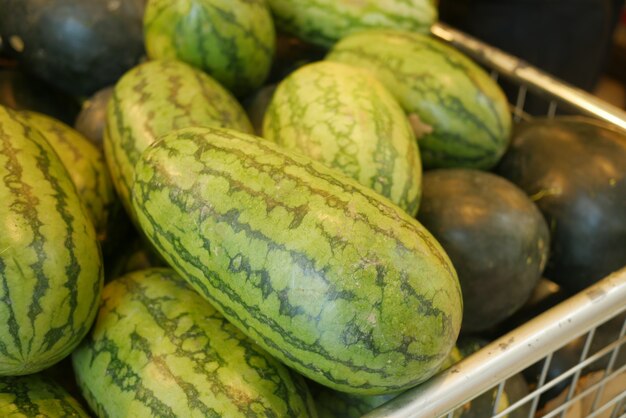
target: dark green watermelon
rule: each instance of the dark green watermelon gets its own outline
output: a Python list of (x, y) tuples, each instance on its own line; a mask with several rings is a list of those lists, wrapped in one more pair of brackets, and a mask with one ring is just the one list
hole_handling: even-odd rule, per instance
[(142, 237), (132, 228), (133, 235), (129, 235), (125, 241), (118, 243), (118, 250), (106, 265), (105, 274), (105, 283), (129, 273), (150, 268), (163, 267), (167, 267), (167, 265), (162, 259)]
[(548, 227), (540, 212), (521, 189), (505, 179), (490, 173), (468, 169), (442, 169), (425, 172), (423, 180), (423, 194), (418, 219), (439, 241), (450, 257), (459, 275), (463, 296), (464, 311), (463, 315), (462, 332), (474, 332), (486, 330), (507, 318), (523, 305), (540, 278), (548, 257), (549, 239)]
[(45, 114), (55, 118), (67, 124), (72, 124), (80, 109), (78, 100), (58, 90), (47, 83), (14, 68), (0, 68), (0, 105), (6, 106), (15, 110), (30, 110)]
[(306, 64), (323, 59), (324, 55), (327, 53), (327, 49), (304, 41), (297, 37), (278, 31), (276, 35), (276, 49), (269, 77), (268, 82), (273, 83), (277, 83), (294, 70)]
[(498, 172), (522, 188), (538, 206), (548, 222), (551, 232), (551, 255), (546, 268), (545, 275), (571, 292), (579, 291), (616, 270), (626, 265), (626, 134), (609, 125), (585, 118), (562, 117), (553, 120), (539, 119), (521, 124), (516, 128), (512, 144), (498, 168)]
[(263, 136), (263, 119), (276, 89), (278, 84), (270, 84), (261, 88), (253, 95), (248, 98), (244, 103), (244, 107), (249, 119), (254, 129), (255, 134), (259, 136)]
[(143, 54), (143, 37), (142, 30), (143, 0), (112, 0), (0, 0), (0, 35), (6, 42), (12, 55), (17, 58), (21, 68), (41, 78), (65, 92), (77, 95), (89, 95), (102, 88), (113, 83), (127, 70), (138, 63)]

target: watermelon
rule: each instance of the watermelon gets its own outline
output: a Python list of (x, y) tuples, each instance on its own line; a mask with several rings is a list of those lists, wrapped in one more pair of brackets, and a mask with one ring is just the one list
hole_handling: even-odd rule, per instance
[(46, 83), (34, 77), (28, 75), (19, 70), (11, 68), (4, 68), (0, 65), (0, 105), (6, 106), (15, 110), (31, 110), (46, 114), (69, 124), (73, 122), (80, 109), (80, 104), (75, 98), (63, 93)]
[(189, 128), (173, 131), (145, 151), (137, 164), (133, 189), (133, 204), (143, 231), (162, 257), (234, 324), (275, 357), (311, 379), (341, 391), (368, 394), (396, 392), (422, 382), (437, 371), (453, 347), (460, 327), (462, 307), (460, 288), (453, 265), (438, 243), (415, 219), (388, 200), (350, 178), (311, 159), (282, 149), (270, 142), (237, 131), (220, 128)]
[(19, 113), (24, 118), (24, 123), (39, 131), (53, 148), (68, 171), (73, 183), (93, 222), (99, 236), (103, 238), (106, 234), (106, 230), (109, 213), (117, 202), (113, 186), (106, 163), (103, 152), (77, 131), (54, 118), (39, 113), (28, 111), (24, 111)]
[(103, 146), (103, 137), (106, 120), (106, 112), (108, 103), (113, 91), (113, 87), (107, 87), (97, 92), (87, 100), (83, 102), (82, 107), (74, 123), (74, 128), (88, 139), (101, 150)]
[(94, 329), (72, 356), (76, 377), (82, 392), (93, 410), (100, 416), (117, 417), (148, 417), (152, 416), (175, 417), (315, 417), (314, 405), (303, 380), (265, 352), (233, 326), (171, 269), (147, 269), (126, 275), (107, 284), (103, 291), (103, 299)]
[(417, 213), (421, 188), (421, 161), (414, 135), (402, 109), (393, 96), (370, 74), (358, 68), (338, 63), (323, 61), (303, 66), (280, 83), (272, 98), (264, 117), (263, 126), (264, 137), (287, 149), (297, 151), (344, 173), (389, 199), (412, 215)]
[(151, 59), (176, 59), (190, 64), (205, 71), (238, 96), (242, 96), (261, 86), (269, 74), (275, 49), (275, 33), (272, 18), (265, 0), (181, 0), (177, 1), (165, 0), (148, 0), (144, 17), (144, 35), (147, 53)]
[(415, 130), (425, 168), (463, 167), (467, 168), (490, 169), (498, 162), (508, 146), (511, 127), (511, 118), (506, 97), (496, 82), (480, 67), (457, 50), (426, 35), (395, 30), (370, 30), (349, 35), (335, 45), (325, 59), (362, 67), (372, 71), (395, 96), (404, 108)]
[(410, 31), (428, 33), (431, 25), (438, 19), (436, 0), (362, 0), (358, 1), (350, 0), (267, 0), (274, 16), (277, 28), (295, 35), (309, 42), (326, 47), (330, 46), (340, 39), (354, 32), (376, 28), (404, 29)]
[[(131, 272), (156, 267), (167, 267), (160, 257), (143, 238), (137, 234), (129, 237), (124, 241), (118, 244), (119, 250), (111, 259), (107, 260), (105, 274), (105, 283)], [(136, 233), (133, 227), (131, 231)]]
[(18, 418), (44, 417), (65, 418), (89, 418), (90, 416), (73, 397), (54, 381), (42, 375), (35, 374), (26, 376), (13, 376), (0, 378), (0, 412), (3, 417)]
[(327, 49), (304, 41), (297, 37), (278, 31), (276, 41), (276, 51), (268, 81), (271, 84), (277, 83), (290, 73), (301, 66), (316, 61), (322, 60), (327, 52)]
[(259, 136), (263, 136), (263, 120), (268, 107), (274, 93), (277, 87), (277, 84), (270, 84), (261, 88), (254, 94), (248, 97), (244, 104), (246, 112), (254, 128), (254, 133)]
[(34, 373), (50, 366), (69, 354), (86, 334), (95, 317), (103, 279), (102, 259), (93, 225), (63, 164), (53, 149), (39, 132), (25, 125), (14, 111), (0, 106), (0, 163), (3, 173), (0, 189), (0, 214), (4, 227), (0, 239), (0, 376)]
[[(417, 219), (436, 237), (450, 257), (458, 272), (464, 300), (464, 311), (461, 332), (466, 333), (485, 331), (504, 321), (523, 306), (540, 279), (549, 255), (550, 238), (548, 226), (540, 211), (522, 190), (504, 178), (494, 174), (472, 169), (438, 169), (425, 172), (423, 186), (423, 200)], [(485, 294), (490, 296), (489, 303), (485, 303)]]
[(551, 238), (551, 254), (544, 274), (572, 294), (580, 291), (626, 265), (626, 133), (608, 124), (582, 117), (558, 117), (553, 119), (539, 118), (518, 125), (515, 130), (511, 147), (505, 155), (497, 169), (500, 174), (516, 184), (529, 195), (539, 208), (550, 226)]
[(7, 40), (7, 49), (18, 61), (22, 69), (49, 83), (65, 93), (78, 96), (88, 96), (100, 89), (113, 83), (126, 71), (138, 63), (144, 54), (142, 30), (143, 0), (56, 0), (52, 1), (32, 0), (0, 0), (0, 38)]
[(222, 126), (252, 133), (253, 129), (243, 109), (233, 96), (217, 82), (207, 75), (181, 62), (173, 61), (150, 61), (134, 68), (125, 74), (115, 86), (107, 111), (107, 119), (104, 136), (104, 148), (106, 160), (117, 192), (129, 215), (134, 219), (130, 201), (130, 186), (133, 176), (133, 168), (142, 151), (155, 141), (156, 137), (171, 130), (191, 126)]

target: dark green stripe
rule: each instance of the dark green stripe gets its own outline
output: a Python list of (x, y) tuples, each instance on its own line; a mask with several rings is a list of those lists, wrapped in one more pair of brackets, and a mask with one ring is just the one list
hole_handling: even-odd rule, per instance
[[(63, 243), (69, 257), (69, 262), (64, 268), (66, 280), (62, 287), (68, 288), (69, 298), (67, 302), (71, 309), (64, 326), (49, 329), (44, 339), (44, 349), (49, 350), (59, 341), (69, 333), (73, 336), (65, 343), (72, 346), (77, 338), (81, 338), (83, 334), (77, 333), (74, 322), (74, 314), (78, 305), (78, 297), (76, 289), (81, 271), (81, 267), (75, 252), (77, 248), (74, 239), (75, 233), (74, 229), (75, 219), (68, 207), (68, 196), (59, 183), (59, 179), (50, 170), (50, 160), (48, 152), (36, 143), (39, 153), (37, 157), (37, 166), (44, 177), (56, 194), (56, 209), (67, 228), (67, 233)], [(38, 283), (34, 293), (36, 301), (42, 293), (48, 290), (47, 280), (43, 273), (43, 260), (40, 266), (33, 266), (41, 277), (42, 284)], [(40, 250), (43, 254), (43, 239)], [(35, 314), (41, 313), (40, 307)], [(80, 321), (83, 328), (85, 323)], [(34, 325), (34, 315), (32, 321)]]
[[(15, 346), (20, 354), (21, 356), (23, 353), (23, 349), (21, 340), (19, 334), (19, 328), (13, 307), (13, 303), (6, 275), (6, 266), (3, 259), (0, 256), (0, 277), (2, 277), (2, 284), (3, 296), (0, 300), (7, 309), (9, 313), (9, 317), (7, 319), (8, 330)], [(0, 353), (7, 358), (13, 360), (19, 360), (15, 355), (11, 354), (5, 342), (0, 341)]]
[[(20, 266), (16, 258), (14, 262), (20, 271), (22, 278), (35, 278), (35, 286), (28, 312), (31, 327), (35, 329), (35, 318), (43, 311), (40, 302), (45, 296), (49, 288), (48, 281), (43, 272), (47, 256), (44, 246), (47, 239), (41, 231), (43, 225), (36, 210), (40, 200), (33, 192), (33, 187), (22, 180), (24, 169), (19, 158), (18, 151), (14, 146), (14, 138), (6, 132), (0, 122), (0, 151), (8, 161), (4, 167), (5, 174), (3, 178), (4, 185), (13, 197), (9, 209), (27, 222), (28, 228), (32, 231), (33, 239), (29, 245), (35, 253), (38, 260), (29, 266)], [(19, 326), (13, 313), (9, 321), (9, 330), (20, 353), (24, 354), (31, 353), (34, 333), (26, 344), (25, 353), (19, 333)], [(23, 128), (23, 134), (27, 139), (33, 131), (22, 123), (13, 112), (5, 112), (6, 117)], [(8, 298), (6, 306), (11, 306), (12, 302), (10, 299), (7, 278), (4, 278), (4, 287)], [(23, 270), (28, 267), (28, 272)]]
[[(377, 208), (379, 215), (392, 221), (399, 229), (406, 228), (415, 232), (421, 238), (421, 243), (427, 246), (451, 276), (455, 275), (450, 268), (449, 262), (442, 257), (439, 250), (434, 247), (431, 237), (427, 236), (424, 232), (416, 228), (407, 218), (399, 216), (396, 208), (391, 206), (379, 199), (375, 199), (371, 195), (363, 193), (363, 189), (340, 180), (335, 176), (328, 173), (323, 173), (314, 168), (311, 164), (301, 163), (259, 140), (253, 144), (268, 154), (278, 155), (285, 160), (284, 164), (304, 169), (309, 176), (319, 178), (339, 189), (347, 196), (358, 195)], [(410, 251), (403, 243), (392, 233), (369, 221), (364, 215), (354, 212), (349, 206), (349, 202), (341, 200), (336, 196), (319, 189), (297, 177), (290, 175), (283, 170), (279, 170), (280, 174), (296, 182), (298, 186), (306, 188), (311, 194), (322, 197), (328, 205), (342, 210), (346, 218), (357, 220), (366, 224), (378, 234), (386, 237), (395, 241), (399, 251)], [(260, 171), (264, 171), (264, 164), (256, 162), (243, 150), (229, 147), (228, 151), (242, 161), (249, 162)], [(195, 157), (200, 158), (204, 149), (222, 149), (218, 147), (212, 147), (210, 143), (192, 135), (181, 135), (180, 138), (194, 140), (199, 147)], [(225, 138), (236, 139), (237, 137), (228, 134), (224, 131), (213, 130), (214, 134), (223, 136)], [(267, 202), (272, 200), (271, 195), (255, 196), (256, 198), (262, 198)], [(216, 176), (229, 177), (227, 173), (214, 172)], [(212, 173), (209, 167), (201, 173)], [(255, 194), (251, 190), (249, 194)]]
[(119, 347), (115, 341), (104, 336), (95, 341), (90, 343), (92, 350), (92, 364), (98, 356), (105, 354), (109, 359), (107, 370), (107, 376), (111, 381), (115, 385), (123, 391), (134, 394), (134, 398), (150, 409), (154, 416), (175, 418), (176, 416), (170, 407), (164, 403), (149, 389), (143, 385), (140, 375), (135, 373), (132, 365), (123, 360), (124, 356), (120, 354)]

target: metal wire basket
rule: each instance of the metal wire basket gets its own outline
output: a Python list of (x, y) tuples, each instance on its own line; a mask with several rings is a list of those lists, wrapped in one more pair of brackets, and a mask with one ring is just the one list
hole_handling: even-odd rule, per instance
[[(536, 417), (551, 418), (592, 417), (611, 418), (626, 417), (626, 347), (622, 347), (626, 342), (626, 267), (506, 334), (454, 366), (367, 414), (366, 418), (443, 417), (458, 417), (467, 402), (487, 394), (491, 403), (491, 413), (483, 417)], [(489, 69), (495, 79), (504, 80), (518, 87), (512, 99), (511, 107), (515, 120), (528, 117), (526, 110), (529, 98), (538, 97), (545, 102), (545, 114), (551, 118), (560, 110), (597, 117), (626, 131), (626, 112), (619, 109), (581, 90), (567, 85), (521, 61), (443, 24), (437, 24), (432, 29), (432, 35), (450, 43)], [(512, 376), (533, 369), (538, 377), (530, 394), (503, 407), (501, 400), (505, 393), (505, 387)], [(575, 343), (580, 347), (576, 361), (556, 376), (551, 372), (554, 355)], [(564, 387), (558, 402), (548, 408), (540, 403), (543, 395), (560, 387)], [(615, 331), (606, 337), (609, 328)]]

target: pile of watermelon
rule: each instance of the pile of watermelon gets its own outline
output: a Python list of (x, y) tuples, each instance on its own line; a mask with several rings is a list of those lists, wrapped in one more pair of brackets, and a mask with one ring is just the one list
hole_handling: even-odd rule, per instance
[[(435, 0), (233, 0), (62, 1), (0, 0), (0, 198), (0, 219), (0, 410), (18, 416), (181, 417), (356, 417), (426, 380), (480, 346), (463, 343), (465, 337), (492, 338), (517, 319), (544, 274), (571, 295), (626, 264), (626, 135), (607, 124), (582, 118), (533, 119), (513, 126), (506, 95), (485, 70), (462, 53), (428, 35), (437, 15)], [(462, 416), (478, 416), (491, 409), (489, 392), (465, 408)], [(523, 377), (502, 397), (508, 402), (529, 392)]]

